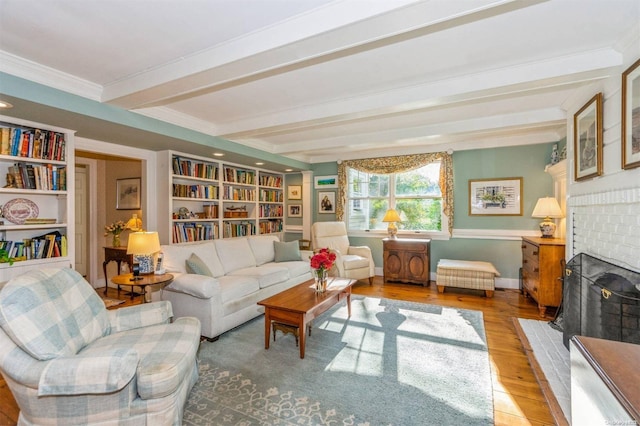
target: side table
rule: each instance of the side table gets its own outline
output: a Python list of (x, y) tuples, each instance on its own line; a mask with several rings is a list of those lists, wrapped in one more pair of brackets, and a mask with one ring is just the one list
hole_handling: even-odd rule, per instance
[[(107, 274), (107, 265), (114, 260), (117, 264), (117, 271), (119, 276), (121, 273), (121, 265), (123, 261), (128, 264), (130, 270), (132, 270), (133, 262), (133, 256), (128, 254), (127, 253), (127, 247), (104, 247), (104, 254), (103, 271), (105, 279), (105, 283), (104, 294), (107, 294), (108, 285), (109, 281)], [(120, 291), (120, 287), (118, 285), (118, 291)]]
[(133, 287), (141, 287), (141, 294), (143, 298), (143, 303), (147, 303), (146, 292), (146, 287), (152, 285), (167, 284), (171, 282), (174, 278), (172, 274), (150, 274), (140, 275), (140, 279), (134, 281), (132, 273), (115, 276), (112, 280), (113, 283), (119, 285), (132, 286), (131, 299), (133, 300), (135, 294), (133, 291)]

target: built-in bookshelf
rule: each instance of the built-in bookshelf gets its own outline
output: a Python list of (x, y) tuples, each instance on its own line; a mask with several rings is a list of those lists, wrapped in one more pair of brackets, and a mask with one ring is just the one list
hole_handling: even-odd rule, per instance
[[(159, 202), (159, 233), (162, 242), (174, 244), (221, 238), (230, 238), (271, 233), (283, 232), (284, 204), (284, 177), (280, 173), (173, 151), (166, 151), (160, 154), (157, 177), (159, 182), (166, 182), (170, 190), (168, 200)], [(163, 231), (163, 223), (169, 224)]]
[(74, 267), (74, 215), (72, 194), (73, 178), (73, 144), (74, 132), (69, 130), (3, 116), (0, 116), (0, 210), (2, 214), (0, 228), (0, 249), (5, 249), (15, 263), (0, 263), (0, 281), (6, 281), (33, 268), (52, 267)]

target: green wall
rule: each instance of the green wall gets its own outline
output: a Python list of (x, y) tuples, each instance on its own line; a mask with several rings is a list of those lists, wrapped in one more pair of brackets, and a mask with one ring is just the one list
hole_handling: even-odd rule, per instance
[[(468, 229), (513, 230), (536, 231), (540, 220), (532, 218), (531, 214), (538, 198), (546, 196), (553, 196), (553, 182), (551, 176), (543, 171), (550, 159), (552, 143), (535, 145), (462, 151), (453, 153), (454, 175), (454, 228), (458, 230)], [(432, 240), (431, 245), (430, 269), (434, 274), (438, 261), (443, 258), (487, 261), (493, 263), (500, 272), (502, 278), (518, 279), (521, 262), (520, 240), (465, 238), (452, 238), (448, 240)], [(468, 183), (470, 179), (510, 178), (511, 177), (523, 177), (523, 216), (469, 216), (468, 211), (469, 203)], [(371, 247), (376, 267), (382, 267), (382, 242), (380, 236), (374, 237), (350, 237), (351, 245), (365, 245)], [(315, 176), (337, 174), (337, 163), (314, 164), (313, 169)], [(333, 215), (317, 214), (316, 192), (314, 189), (314, 221), (335, 220)]]

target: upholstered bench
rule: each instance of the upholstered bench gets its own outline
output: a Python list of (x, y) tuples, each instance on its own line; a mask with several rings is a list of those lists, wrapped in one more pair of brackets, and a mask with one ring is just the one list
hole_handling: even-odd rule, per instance
[(471, 289), (484, 290), (487, 298), (492, 297), (495, 289), (495, 276), (501, 276), (492, 263), (488, 262), (442, 259), (438, 262), (437, 269), (437, 278), (436, 282), (439, 293), (443, 293), (446, 287), (453, 287)]

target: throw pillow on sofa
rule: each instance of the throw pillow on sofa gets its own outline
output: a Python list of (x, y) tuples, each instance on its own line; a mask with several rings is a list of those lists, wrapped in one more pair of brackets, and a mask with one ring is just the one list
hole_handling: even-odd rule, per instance
[(208, 267), (201, 258), (194, 253), (192, 253), (190, 257), (185, 261), (186, 271), (190, 273), (209, 276), (212, 277), (214, 276)]
[(275, 241), (274, 244), (275, 258), (275, 262), (299, 261), (302, 260), (298, 241), (285, 242), (281, 242)]

